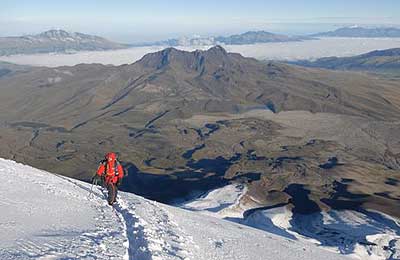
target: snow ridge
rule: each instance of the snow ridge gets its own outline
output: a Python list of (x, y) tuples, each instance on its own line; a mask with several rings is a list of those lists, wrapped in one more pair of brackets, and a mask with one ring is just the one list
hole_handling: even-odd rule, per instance
[[(170, 220), (168, 213), (160, 207), (156, 202), (150, 201), (145, 201), (147, 212), (141, 212), (147, 214), (147, 218), (152, 221), (149, 223), (142, 219), (136, 211), (136, 207), (143, 203), (133, 197), (126, 201), (119, 196), (116, 204), (112, 207), (113, 211), (116, 216), (121, 227), (124, 240), (123, 244), (126, 250), (123, 259), (130, 260), (138, 259), (145, 260), (161, 260), (176, 259), (185, 260), (189, 259), (190, 253), (183, 248), (193, 245), (192, 238), (181, 234), (177, 224)], [(94, 201), (98, 206), (103, 206), (107, 209), (110, 208), (106, 202), (107, 191), (97, 185), (92, 190)], [(88, 186), (60, 175), (54, 175), (88, 192), (91, 190)], [(101, 232), (82, 234), (86, 237), (97, 238), (97, 240), (101, 240), (112, 234)], [(101, 207), (99, 211), (99, 216), (104, 216), (104, 209)], [(107, 257), (116, 257), (111, 254)], [(113, 226), (116, 223), (108, 223)], [(118, 244), (122, 241), (114, 241)], [(44, 181), (40, 183), (47, 185)], [(103, 227), (99, 230), (107, 229)], [(103, 248), (106, 246), (99, 245)], [(98, 220), (104, 221), (102, 218)]]
[(0, 158), (0, 196), (0, 260), (23, 259), (93, 259), (158, 260), (219, 260), (223, 259), (236, 260), (271, 260), (320, 259), (329, 260), (344, 259), (344, 257), (318, 248), (314, 245), (286, 239), (272, 234), (230, 222), (150, 201), (133, 194), (121, 192), (114, 207), (110, 207), (105, 198), (105, 192), (100, 186), (93, 187), (93, 196), (88, 197), (91, 188), (90, 184), (46, 172)]
[[(35, 230), (35, 234), (28, 239), (23, 237), (16, 238), (16, 247), (0, 251), (0, 259), (44, 259), (53, 258), (57, 259), (62, 257), (71, 258), (95, 258), (120, 259), (121, 251), (121, 237), (117, 234), (121, 234), (121, 227), (115, 225), (113, 219), (108, 217), (108, 205), (104, 201), (103, 197), (89, 205), (93, 212), (92, 219), (86, 219), (93, 223), (82, 222), (91, 227), (81, 228), (79, 224), (76, 226), (65, 222), (73, 221), (75, 213), (80, 216), (83, 211), (79, 210), (80, 203), (87, 203), (85, 195), (88, 188), (84, 185), (69, 179), (62, 176), (54, 175), (50, 179), (48, 173), (25, 166), (22, 167), (29, 169), (32, 174), (26, 174), (22, 176), (16, 163), (4, 167), (4, 160), (0, 160), (0, 174), (5, 172), (9, 176), (16, 176), (24, 178), (9, 178), (7, 185), (9, 187), (14, 187), (21, 184), (26, 187), (25, 183), (30, 183), (30, 186), (34, 186), (37, 193), (30, 194), (32, 198), (25, 196), (23, 201), (9, 200), (9, 204), (13, 210), (22, 211), (27, 210), (28, 220), (33, 222), (38, 219), (36, 209), (43, 211), (43, 215), (38, 216), (44, 218), (45, 223), (39, 223), (45, 228), (39, 233)], [(39, 200), (42, 204), (40, 190), (44, 192), (46, 196), (51, 195), (54, 201), (47, 202), (51, 205), (38, 205), (33, 206), (29, 204), (30, 199)], [(49, 211), (60, 202), (68, 207), (65, 211), (59, 210), (60, 215), (46, 214), (46, 211)], [(53, 222), (47, 223), (51, 217), (58, 218)], [(61, 184), (66, 189), (59, 189)], [(4, 194), (0, 194), (2, 201)], [(15, 216), (18, 220), (22, 216)], [(21, 233), (25, 233), (25, 230), (21, 230)], [(10, 232), (16, 232), (11, 229)], [(77, 199), (78, 203), (74, 203)]]
[(180, 207), (249, 226), (293, 240), (301, 241), (315, 244), (327, 250), (352, 257), (356, 259), (369, 260), (387, 260), (400, 259), (400, 221), (396, 219), (377, 211), (359, 209), (355, 210), (333, 210), (305, 215), (293, 213), (290, 207), (285, 204), (274, 207), (257, 208), (246, 211), (246, 207), (239, 200), (246, 194), (235, 184), (231, 184), (208, 193), (196, 199), (183, 203)]

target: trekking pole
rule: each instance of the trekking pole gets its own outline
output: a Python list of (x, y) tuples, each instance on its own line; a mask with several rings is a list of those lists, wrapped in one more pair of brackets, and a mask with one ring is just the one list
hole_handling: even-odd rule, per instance
[(97, 185), (97, 178), (93, 178), (93, 179), (90, 190), (88, 197), (89, 200), (91, 198), (93, 194), (93, 186), (96, 185)]

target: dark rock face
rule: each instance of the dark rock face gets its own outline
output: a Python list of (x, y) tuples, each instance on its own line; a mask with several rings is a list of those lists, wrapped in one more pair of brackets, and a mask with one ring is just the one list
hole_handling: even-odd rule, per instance
[(178, 50), (174, 48), (168, 48), (158, 52), (145, 55), (138, 63), (146, 67), (154, 69), (162, 69), (168, 66), (177, 68), (182, 70), (182, 72), (203, 72), (205, 65), (214, 66), (214, 67), (223, 66), (225, 63), (230, 61), (228, 54), (221, 46), (215, 46), (206, 51), (202, 51), (186, 52)]

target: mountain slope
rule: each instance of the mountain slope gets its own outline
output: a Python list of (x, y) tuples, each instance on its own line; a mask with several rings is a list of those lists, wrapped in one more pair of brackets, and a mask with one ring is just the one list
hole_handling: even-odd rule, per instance
[(400, 37), (400, 29), (398, 28), (391, 27), (373, 28), (365, 28), (357, 26), (352, 26), (354, 27), (347, 27), (339, 28), (334, 31), (324, 32), (311, 35), (313, 37), (358, 37), (367, 38), (384, 37), (395, 38)]
[(289, 186), (297, 184), (310, 191), (317, 206), (310, 209), (322, 211), (333, 208), (348, 207), (340, 194), (345, 190), (345, 199), (351, 201), (352, 206), (377, 210), (393, 216), (400, 216), (399, 199), (400, 140), (399, 131), (400, 100), (399, 83), (359, 73), (350, 73), (304, 68), (276, 63), (263, 63), (231, 53), (218, 46), (205, 51), (184, 52), (171, 48), (145, 56), (136, 63), (117, 67), (92, 64), (53, 68), (32, 68), (9, 73), (0, 78), (0, 129), (0, 156), (28, 163), (36, 167), (88, 181), (106, 152), (119, 150), (122, 162), (131, 175), (123, 182), (123, 189), (166, 203), (192, 195), (196, 192), (203, 192), (234, 182), (249, 183), (249, 199), (254, 198), (252, 208), (288, 202), (291, 196)]
[[(394, 83), (360, 75), (314, 70), (273, 63), (264, 64), (253, 59), (245, 58), (238, 54), (228, 53), (221, 47), (217, 46), (205, 51), (187, 52), (169, 48), (162, 51), (146, 55), (136, 63), (124, 66), (82, 65), (52, 69), (44, 68), (33, 68), (31, 72), (18, 74), (13, 77), (6, 77), (1, 79), (2, 91), (0, 108), (12, 110), (0, 116), (1, 120), (38, 121), (51, 125), (63, 126), (68, 129), (78, 126), (99, 117), (103, 118), (133, 107), (146, 107), (145, 111), (155, 114), (174, 110), (187, 116), (199, 112), (231, 112), (240, 111), (241, 107), (268, 106), (273, 107), (274, 112), (293, 110), (304, 110), (314, 112), (326, 112), (373, 117), (377, 119), (394, 119), (399, 117)], [(385, 91), (377, 91), (375, 85)], [(390, 102), (376, 101), (382, 99)], [(54, 111), (49, 115), (46, 111)]]
[(400, 48), (393, 48), (395, 49), (379, 50), (373, 51), (368, 53), (356, 56), (339, 58), (337, 57), (328, 57), (319, 59), (315, 61), (298, 61), (292, 63), (296, 64), (309, 67), (314, 67), (330, 69), (345, 70), (371, 71), (382, 72), (392, 72), (392, 73), (400, 71)]
[(288, 42), (295, 41), (308, 40), (311, 38), (304, 36), (305, 37), (297, 36), (290, 36), (272, 33), (264, 31), (251, 31), (240, 34), (225, 37), (221, 36), (215, 38), (216, 42), (231, 45), (253, 44), (257, 43), (276, 42)]
[(16, 37), (0, 37), (0, 56), (6, 55), (23, 54), (46, 53), (60, 52), (77, 51), (83, 51), (106, 50), (119, 49), (128, 47), (127, 45), (116, 43), (101, 37), (89, 35), (81, 33), (70, 33), (63, 30), (50, 30), (39, 34)]
[(70, 258), (93, 259), (189, 259), (261, 259), (347, 259), (309, 244), (285, 239), (278, 236), (250, 228), (149, 201), (135, 195), (121, 192), (119, 200), (114, 207), (108, 207), (100, 188), (94, 187), (92, 198), (88, 198), (90, 185), (71, 179), (48, 173), (10, 161), (0, 159), (0, 176), (8, 180), (0, 183), (0, 192), (2, 199), (0, 220), (4, 231), (0, 237), (0, 259), (61, 259)]
[(197, 36), (193, 37), (183, 37), (175, 39), (170, 39), (162, 41), (145, 43), (136, 44), (136, 46), (152, 46), (156, 45), (163, 46), (210, 46), (218, 44), (234, 45), (255, 44), (259, 43), (280, 42), (290, 42), (308, 40), (312, 39), (312, 37), (304, 36), (290, 36), (263, 31), (249, 31), (244, 33), (227, 36), (205, 37), (201, 37)]

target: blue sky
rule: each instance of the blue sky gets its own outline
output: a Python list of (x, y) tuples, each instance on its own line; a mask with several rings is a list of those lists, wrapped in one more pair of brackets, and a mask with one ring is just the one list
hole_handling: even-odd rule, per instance
[(128, 42), (134, 42), (197, 34), (208, 35), (238, 33), (248, 30), (267, 30), (280, 33), (299, 34), (331, 29), (339, 26), (356, 24), (365, 25), (391, 25), (400, 26), (400, 0), (331, 0), (327, 1), (319, 0), (281, 0), (277, 1), (259, 0), (213, 0), (194, 1), (174, 0), (166, 1), (156, 0), (71, 0), (67, 1), (45, 0), (26, 1), (20, 0), (2, 0), (0, 11), (1, 36), (37, 33), (48, 29), (57, 28), (101, 35), (116, 40)]

